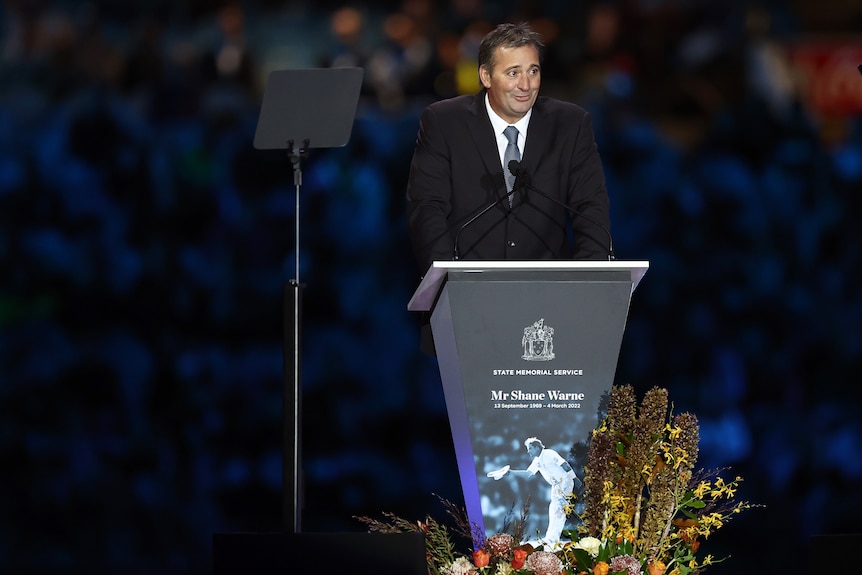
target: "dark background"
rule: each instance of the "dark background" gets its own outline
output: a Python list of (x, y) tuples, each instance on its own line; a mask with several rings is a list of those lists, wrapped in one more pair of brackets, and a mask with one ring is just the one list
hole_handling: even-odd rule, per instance
[[(862, 425), (858, 387), (862, 365), (862, 231), (862, 133), (858, 50), (862, 8), (850, 1), (793, 2), (632, 0), (615, 2), (527, 1), (376, 2), (352, 9), (339, 2), (246, 1), (227, 9), (209, 0), (92, 1), (7, 0), (2, 11), (0, 126), (0, 572), (208, 573), (212, 533), (281, 529), (282, 288), (294, 275), (294, 187), (287, 157), (251, 147), (266, 73), (274, 69), (356, 64), (367, 70), (351, 143), (342, 149), (313, 150), (302, 176), (300, 265), (303, 285), (304, 531), (363, 531), (355, 516), (391, 511), (413, 519), (444, 515), (435, 493), (457, 502), (460, 492), (436, 364), (418, 350), (418, 319), (405, 309), (419, 276), (407, 244), (403, 196), (420, 110), (431, 101), (476, 88), (475, 46), (488, 27), (502, 20), (531, 20), (549, 41), (542, 93), (577, 101), (591, 112), (606, 170), (618, 258), (650, 260), (650, 269), (634, 296), (616, 379), (642, 392), (654, 385), (668, 387), (676, 411), (694, 411), (701, 422), (701, 464), (746, 477), (738, 496), (766, 506), (746, 513), (707, 541), (710, 553), (732, 556), (711, 573), (780, 573), (812, 564), (836, 569), (854, 557), (808, 557), (812, 534), (855, 532), (862, 507)], [(858, 47), (839, 67), (854, 103), (830, 107), (808, 97), (825, 79), (800, 75), (792, 48), (809, 41)], [(334, 551), (326, 560), (344, 560), (346, 571), (367, 572)]]

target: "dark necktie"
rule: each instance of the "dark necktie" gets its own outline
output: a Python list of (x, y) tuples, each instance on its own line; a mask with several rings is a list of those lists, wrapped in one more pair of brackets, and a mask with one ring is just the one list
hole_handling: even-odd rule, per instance
[(519, 132), (515, 126), (509, 126), (504, 130), (504, 134), (508, 141), (508, 144), (504, 153), (503, 168), (509, 200), (510, 207), (513, 202), (513, 189), (515, 177), (509, 169), (509, 164), (512, 160), (516, 161), (520, 161), (521, 156), (517, 144), (517, 140)]

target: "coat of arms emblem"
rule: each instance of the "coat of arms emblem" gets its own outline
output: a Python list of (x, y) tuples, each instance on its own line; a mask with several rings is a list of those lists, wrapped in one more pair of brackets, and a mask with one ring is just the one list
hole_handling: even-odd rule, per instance
[(546, 326), (543, 318), (524, 329), (524, 333), (522, 339), (523, 354), (522, 359), (529, 361), (548, 361), (554, 359), (553, 342), (554, 328)]

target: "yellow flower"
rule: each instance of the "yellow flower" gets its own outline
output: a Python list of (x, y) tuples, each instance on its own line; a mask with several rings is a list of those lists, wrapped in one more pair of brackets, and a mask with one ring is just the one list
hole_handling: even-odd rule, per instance
[(711, 490), (711, 486), (710, 482), (706, 481), (701, 481), (694, 491), (695, 496), (699, 499), (703, 498), (705, 494)]
[(724, 524), (723, 517), (720, 513), (714, 512), (704, 517), (708, 526), (717, 529), (721, 528)]
[(680, 448), (676, 448), (674, 456), (675, 458), (674, 465), (674, 469), (678, 469), (683, 463), (688, 463), (688, 453), (684, 449)]
[(726, 487), (724, 480), (720, 477), (716, 477), (714, 488), (710, 493), (713, 498), (717, 498), (721, 496), (724, 491)]
[(652, 482), (652, 474), (653, 466), (647, 462), (643, 467), (641, 472), (645, 477), (645, 483), (649, 486)]

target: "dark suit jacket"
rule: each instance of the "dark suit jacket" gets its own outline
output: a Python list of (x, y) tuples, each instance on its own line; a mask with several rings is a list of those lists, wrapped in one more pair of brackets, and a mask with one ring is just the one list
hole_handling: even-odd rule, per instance
[[(458, 256), (464, 260), (502, 260), (607, 259), (610, 245), (608, 232), (583, 217), (576, 217), (535, 191), (518, 192), (511, 209), (505, 199), (505, 182), (495, 137), (485, 106), (485, 90), (475, 95), (461, 96), (437, 102), (427, 107), (422, 115), (407, 188), (407, 210), (411, 242), (422, 275), (434, 260), (452, 260), (458, 233)], [(602, 166), (588, 113), (578, 105), (540, 96), (533, 107), (522, 162), (535, 188), (580, 212), (609, 230), (609, 205)], [(465, 225), (468, 220), (497, 199), (502, 201), (473, 222)], [(573, 233), (567, 232), (567, 220), (571, 220)]]

